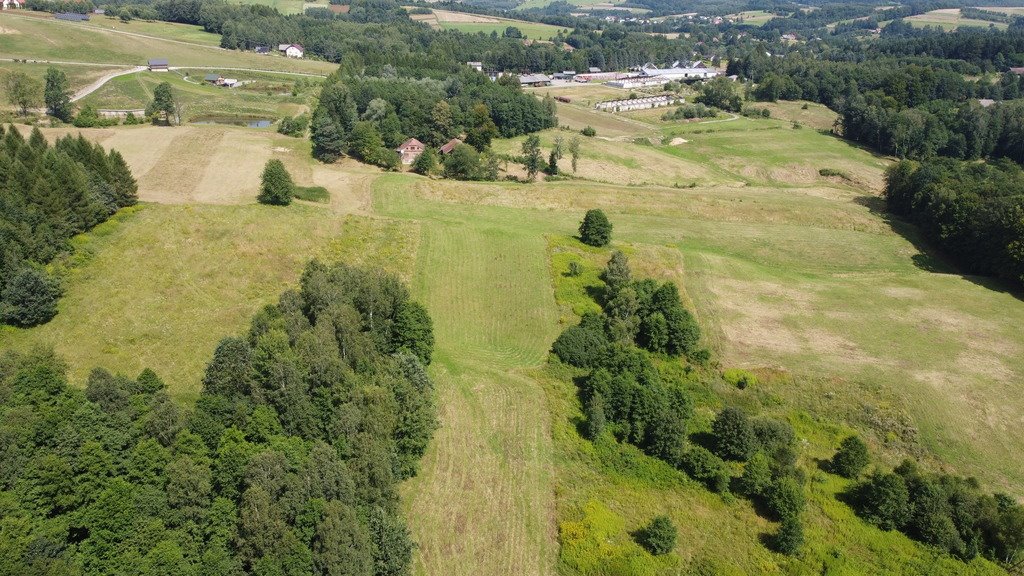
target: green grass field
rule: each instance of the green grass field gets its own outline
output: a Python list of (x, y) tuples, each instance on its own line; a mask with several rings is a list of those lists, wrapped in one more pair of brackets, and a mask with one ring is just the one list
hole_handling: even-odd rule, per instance
[(933, 26), (941, 28), (945, 30), (952, 30), (959, 27), (980, 27), (987, 28), (992, 27), (1003, 30), (1007, 29), (1007, 24), (967, 18), (962, 17), (959, 9), (938, 9), (922, 14), (909, 17), (904, 19), (915, 27)]
[[(131, 23), (115, 30), (100, 28), (108, 23), (106, 18), (93, 23), (69, 23), (30, 13), (14, 15), (4, 13), (3, 29), (11, 31), (0, 35), (0, 54), (8, 58), (99, 63), (131, 66), (144, 65), (149, 58), (167, 58), (172, 66), (219, 66), (328, 75), (338, 67), (334, 64), (306, 59), (292, 59), (274, 54), (262, 56), (254, 53), (220, 49), (206, 38), (201, 43), (185, 42), (180, 39), (183, 34), (180, 25), (165, 23), (146, 23), (145, 32), (130, 32), (137, 23)], [(187, 34), (194, 34), (196, 30), (192, 29)]]
[(746, 11), (728, 15), (726, 18), (732, 19), (739, 24), (745, 24), (751, 26), (760, 26), (764, 24), (776, 15), (762, 10), (754, 10), (752, 11)]
[[(573, 429), (579, 408), (566, 373), (543, 366), (549, 344), (574, 317), (583, 283), (566, 284), (559, 272), (569, 256), (589, 261), (591, 281), (607, 252), (585, 252), (571, 237), (585, 209), (602, 207), (615, 225), (615, 245), (629, 250), (637, 274), (675, 280), (701, 321), (707, 343), (724, 366), (751, 369), (762, 383), (742, 394), (719, 383), (695, 386), (699, 425), (705, 425), (719, 397), (789, 419), (803, 440), (802, 465), (829, 455), (839, 436), (857, 429), (885, 464), (909, 455), (928, 465), (978, 477), (986, 488), (1024, 496), (1024, 471), (1016, 463), (1024, 432), (1018, 424), (1024, 403), (1013, 387), (1024, 377), (1024, 305), (992, 282), (953, 273), (921, 247), (913, 230), (884, 216), (878, 195), (888, 161), (813, 129), (830, 123), (827, 110), (778, 102), (770, 119), (729, 118), (690, 123), (599, 113), (582, 104), (560, 106), (560, 125), (597, 127), (597, 138), (581, 138), (582, 154), (575, 178), (545, 183), (456, 183), (381, 172), (349, 161), (328, 167), (309, 160), (309, 143), (265, 131), (225, 126), (133, 127), (87, 130), (87, 136), (122, 151), (140, 182), (141, 208), (80, 239), (80, 262), (70, 273), (58, 317), (42, 328), (0, 331), (0, 348), (51, 345), (68, 358), (75, 384), (96, 364), (131, 374), (152, 366), (184, 403), (198, 394), (199, 376), (220, 336), (237, 333), (256, 309), (295, 281), (303, 263), (313, 255), (383, 266), (402, 275), (433, 316), (437, 341), (434, 366), (442, 425), (423, 462), (422, 472), (403, 489), (403, 504), (416, 540), (415, 573), (467, 575), (675, 573), (989, 574), (993, 566), (944, 559), (897, 534), (871, 529), (834, 498), (844, 482), (819, 472), (809, 473), (806, 553), (792, 561), (767, 551), (759, 537), (774, 529), (743, 501), (715, 497), (666, 467), (619, 446), (592, 446)], [(271, 208), (253, 204), (260, 169), (270, 157), (283, 159), (299, 185), (326, 187), (331, 202)], [(676, 553), (656, 561), (633, 545), (627, 534), (657, 513), (669, 513), (681, 527)], [(117, 94), (136, 99), (146, 88), (147, 74), (111, 85)], [(545, 153), (556, 137), (573, 138), (569, 129), (541, 133)], [(519, 139), (495, 142), (500, 151), (517, 151)], [(843, 171), (849, 178), (820, 176), (822, 167)], [(559, 168), (572, 176), (567, 156)]]
[(290, 95), (294, 77), (226, 70), (222, 75), (245, 81), (249, 79), (253, 84), (237, 88), (218, 87), (202, 81), (204, 76), (209, 70), (181, 70), (168, 73), (142, 72), (116, 77), (81, 101), (81, 105), (92, 105), (98, 108), (127, 109), (144, 108), (152, 99), (153, 89), (162, 82), (169, 82), (182, 109), (183, 122), (210, 115), (229, 115), (262, 117), (274, 120), (286, 115), (294, 115), (308, 109), (309, 92), (295, 96)]

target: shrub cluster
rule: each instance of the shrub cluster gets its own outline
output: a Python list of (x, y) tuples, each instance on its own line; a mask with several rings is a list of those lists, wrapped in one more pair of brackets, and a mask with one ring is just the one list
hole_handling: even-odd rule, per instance
[(674, 110), (666, 112), (662, 116), (662, 120), (669, 121), (673, 120), (709, 118), (717, 116), (720, 111), (715, 108), (699, 103), (691, 105), (681, 105)]
[(884, 530), (898, 530), (919, 541), (939, 548), (965, 560), (981, 555), (996, 562), (1010, 562), (1024, 551), (1024, 507), (1012, 498), (1001, 494), (989, 495), (982, 493), (976, 480), (945, 474), (928, 474), (919, 470), (915, 463), (907, 460), (891, 472), (877, 471), (851, 488), (848, 494), (850, 503), (858, 515)]

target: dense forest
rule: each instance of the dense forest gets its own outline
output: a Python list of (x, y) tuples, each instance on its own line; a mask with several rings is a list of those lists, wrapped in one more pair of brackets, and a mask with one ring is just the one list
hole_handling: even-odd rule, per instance
[(0, 125), (0, 266), (0, 321), (19, 326), (29, 326), (46, 322), (56, 314), (56, 303), (60, 293), (60, 280), (46, 270), (46, 265), (68, 252), (70, 239), (75, 235), (89, 230), (123, 207), (135, 204), (137, 187), (128, 166), (117, 151), (105, 152), (102, 147), (81, 137), (64, 136), (51, 147), (37, 127), (27, 140), (12, 126), (5, 129)]
[(959, 162), (949, 159), (935, 159), (919, 162), (903, 161), (889, 168), (886, 174), (885, 194), (889, 211), (919, 225), (924, 235), (951, 256), (965, 269), (974, 273), (997, 276), (1024, 285), (1024, 171), (1018, 164), (1005, 160), (988, 164)]
[(434, 347), (430, 318), (394, 277), (341, 264), (329, 267), (314, 261), (304, 271), (300, 290), (289, 290), (255, 316), (247, 335), (222, 339), (206, 370), (201, 397), (189, 413), (171, 399), (159, 377), (147, 369), (134, 379), (95, 368), (83, 389), (68, 385), (65, 365), (51, 353), (3, 354), (0, 368), (0, 574), (337, 575), (394, 576), (408, 573), (413, 544), (398, 509), (397, 483), (412, 475), (437, 423), (430, 381), (424, 369)]

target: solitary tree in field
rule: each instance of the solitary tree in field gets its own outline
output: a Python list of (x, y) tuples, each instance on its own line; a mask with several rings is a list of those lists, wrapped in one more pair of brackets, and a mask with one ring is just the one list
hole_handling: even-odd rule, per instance
[(591, 246), (599, 247), (607, 245), (610, 241), (612, 229), (612, 225), (601, 209), (591, 209), (586, 214), (579, 228), (580, 238), (582, 242)]
[(662, 555), (671, 552), (675, 546), (677, 537), (677, 529), (668, 517), (663, 515), (654, 517), (651, 522), (637, 533), (636, 538), (637, 542), (646, 549), (653, 555)]
[(291, 202), (294, 186), (292, 179), (281, 161), (277, 159), (271, 159), (266, 164), (261, 179), (261, 187), (258, 199), (259, 203), (275, 205), (287, 205)]
[(48, 113), (64, 122), (71, 122), (73, 113), (70, 97), (71, 93), (68, 80), (66, 74), (62, 71), (53, 67), (49, 67), (46, 72), (45, 81), (44, 98)]
[(535, 135), (529, 135), (522, 144), (523, 164), (527, 172), (527, 176), (532, 181), (543, 166), (543, 160), (540, 149), (539, 138)]
[(37, 79), (20, 72), (13, 72), (7, 75), (6, 86), (7, 95), (10, 103), (15, 105), (19, 108), (22, 115), (27, 115), (29, 110), (40, 105), (43, 101), (43, 87)]
[(154, 90), (153, 100), (149, 104), (146, 109), (146, 116), (153, 116), (154, 122), (161, 116), (167, 125), (178, 121), (177, 108), (177, 104), (170, 83), (166, 82), (161, 82)]

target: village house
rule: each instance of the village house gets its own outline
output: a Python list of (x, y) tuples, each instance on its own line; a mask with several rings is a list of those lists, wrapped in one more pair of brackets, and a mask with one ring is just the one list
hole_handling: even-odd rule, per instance
[(254, 52), (258, 54), (265, 55), (269, 54), (270, 52), (270, 47), (268, 46), (257, 46), (254, 48)]
[(468, 66), (479, 72), (483, 72), (483, 63), (478, 61), (468, 61), (470, 62), (466, 62), (467, 66)]
[(445, 155), (449, 154), (454, 150), (456, 146), (462, 143), (461, 139), (456, 138), (452, 138), (451, 140), (439, 148), (440, 154)]
[(21, 0), (3, 0), (2, 5), (2, 10), (22, 8)]
[(408, 165), (413, 163), (425, 149), (425, 144), (414, 138), (410, 138), (397, 147), (396, 150), (400, 156), (401, 164)]
[(209, 73), (204, 76), (204, 81), (217, 85), (223, 84), (224, 78), (220, 74), (214, 73)]
[(169, 71), (169, 61), (164, 58), (157, 58), (153, 59), (148, 59), (148, 67), (149, 71), (154, 72), (165, 72)]

